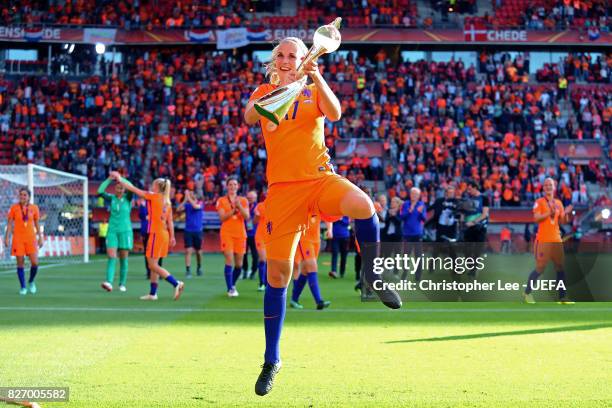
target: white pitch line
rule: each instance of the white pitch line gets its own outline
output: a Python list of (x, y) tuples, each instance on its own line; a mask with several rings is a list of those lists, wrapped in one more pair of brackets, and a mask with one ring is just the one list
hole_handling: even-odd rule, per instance
[[(470, 313), (489, 312), (512, 313), (532, 313), (536, 312), (540, 313), (599, 312), (612, 313), (612, 308), (575, 308), (564, 306), (560, 306), (557, 308), (523, 308), (519, 309), (507, 308), (454, 309), (450, 308), (433, 308), (405, 309), (398, 311), (391, 311), (387, 309), (360, 309), (356, 308), (346, 309), (328, 309), (324, 312), (306, 309), (294, 313), (306, 313), (311, 312), (323, 314), (334, 313), (403, 313), (407, 314), (414, 313)], [(247, 308), (243, 309), (231, 308), (213, 308), (209, 309), (187, 308), (143, 308), (139, 307), (135, 308), (115, 307), (23, 307), (8, 306), (4, 307), (0, 307), (0, 311), (9, 311), (24, 312), (28, 311), (55, 312), (110, 312), (157, 313), (195, 313), (199, 312), (208, 313), (261, 313), (263, 309), (259, 309)]]
[[(60, 263), (58, 264), (52, 264), (40, 265), (38, 269), (40, 270), (42, 269), (46, 269), (65, 266), (71, 266), (78, 265), (78, 263)], [(16, 272), (15, 268), (11, 269), (0, 270), (0, 275), (2, 275), (15, 274)], [(93, 263), (97, 263), (104, 262), (107, 260), (103, 259), (99, 259), (101, 260), (94, 260), (90, 261), (88, 264), (84, 264), (82, 265), (87, 265)], [(30, 268), (26, 268), (26, 272), (28, 272)]]

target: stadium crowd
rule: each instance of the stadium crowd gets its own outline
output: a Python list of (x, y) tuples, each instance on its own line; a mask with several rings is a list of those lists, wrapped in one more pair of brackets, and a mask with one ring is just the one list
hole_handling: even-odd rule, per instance
[[(592, 41), (611, 30), (610, 5), (605, 0), (547, 1), (503, 0), (492, 0), (495, 15), (476, 16), (478, 12), (477, 2), (473, 0), (432, 0), (429, 14), (419, 16), (415, 2), (408, 0), (337, 0), (333, 1), (299, 0), (295, 16), (281, 14), (280, 1), (261, 3), (242, 0), (222, 0), (218, 2), (191, 0), (176, 2), (168, 0), (122, 0), (118, 2), (109, 0), (52, 1), (34, 0), (11, 0), (0, 5), (0, 25), (24, 25), (54, 24), (68, 26), (90, 25), (128, 29), (181, 28), (225, 28), (241, 26), (289, 28), (302, 27), (316, 27), (329, 21), (332, 16), (342, 16), (346, 27), (429, 27), (434, 23), (432, 12), (467, 14), (464, 21), (466, 25), (478, 21), (490, 27), (518, 27), (536, 30), (562, 30), (570, 28), (581, 30)], [(273, 13), (262, 17), (256, 16), (255, 11), (265, 11)]]
[(0, 22), (7, 25), (12, 24), (36, 24), (40, 23), (76, 26), (89, 25), (97, 25), (130, 29), (172, 27), (206, 27), (217, 28), (244, 25), (251, 22), (247, 15), (252, 2), (241, 0), (213, 2), (205, 2), (197, 0), (184, 0), (179, 3), (167, 0), (122, 0), (118, 2), (109, 0), (53, 1), (29, 0), (11, 0), (0, 6)]
[(93, 179), (104, 179), (112, 168), (123, 168), (128, 176), (143, 179), (144, 153), (148, 142), (158, 130), (159, 117), (156, 113), (156, 105), (161, 102), (162, 86), (145, 75), (131, 75), (124, 79), (113, 76), (106, 77), (94, 76), (78, 81), (69, 81), (65, 79), (32, 76), (16, 79), (0, 78), (0, 133), (14, 144), (14, 164), (33, 162), (66, 171), (86, 175)]
[(609, 32), (612, 25), (612, 21), (609, 16), (609, 3), (605, 0), (585, 0), (572, 1), (558, 0), (548, 3), (540, 2), (528, 3), (527, 6), (521, 14), (521, 19), (522, 25), (526, 28), (537, 30), (538, 29), (561, 30), (571, 28), (584, 28), (589, 34), (589, 39), (597, 39), (593, 36), (599, 37), (600, 31)]
[[(586, 180), (611, 183), (611, 170), (593, 163), (581, 167), (562, 161), (549, 168), (541, 164), (543, 156), (551, 153), (555, 138), (597, 139), (607, 148), (612, 104), (609, 92), (578, 90), (570, 92), (569, 119), (560, 114), (560, 92), (555, 84), (523, 83), (496, 76), (498, 69), (482, 78), (478, 68), (509, 62), (494, 55), (481, 60), (481, 66), (466, 66), (460, 59), (447, 62), (394, 62), (382, 51), (372, 57), (333, 54), (322, 67), (325, 77), (340, 97), (343, 110), (342, 120), (326, 124), (326, 143), (334, 157), (334, 142), (344, 138), (370, 138), (383, 142), (385, 158), (371, 158), (355, 155), (338, 163), (337, 171), (355, 182), (383, 180), (388, 196), (406, 198), (411, 186), (420, 186), (426, 201), (440, 195), (439, 187), (472, 179), (478, 180), (494, 206), (517, 205), (531, 201), (541, 193), (543, 179), (550, 174), (563, 182), (558, 186), (566, 199), (580, 198)], [(242, 122), (242, 110), (256, 85), (264, 81), (263, 63), (244, 54), (167, 49), (125, 53), (124, 76), (90, 77), (80, 82), (38, 77), (0, 80), (2, 132), (14, 139), (15, 163), (37, 162), (103, 180), (111, 169), (120, 169), (133, 179), (143, 180), (146, 146), (156, 142), (160, 148), (147, 170), (152, 177), (170, 177), (179, 192), (186, 188), (196, 189), (211, 203), (223, 192), (223, 181), (230, 175), (239, 175), (246, 189), (264, 190), (266, 154), (259, 128), (249, 128)], [(518, 57), (511, 64), (524, 67), (528, 62)]]
[[(598, 55), (595, 59), (590, 53), (570, 53), (555, 63), (545, 63), (542, 68), (538, 69), (535, 75), (537, 82), (547, 82), (558, 83), (562, 77), (568, 82), (597, 83), (608, 84), (612, 83), (612, 53), (605, 55)], [(479, 72), (486, 74), (489, 81), (500, 83), (524, 83), (532, 81), (529, 75), (530, 58), (529, 53), (517, 53), (514, 57), (508, 52), (487, 53), (483, 51), (480, 55)]]
[(562, 0), (543, 1), (521, 0), (492, 0), (494, 11), (494, 16), (486, 13), (482, 16), (468, 17), (464, 20), (465, 24), (477, 23), (485, 25), (490, 28), (519, 28), (533, 30), (556, 30), (575, 29), (581, 31), (583, 38), (591, 40), (596, 40), (604, 33), (610, 32), (612, 21), (610, 17), (610, 7), (607, 1), (603, 0), (572, 1)]

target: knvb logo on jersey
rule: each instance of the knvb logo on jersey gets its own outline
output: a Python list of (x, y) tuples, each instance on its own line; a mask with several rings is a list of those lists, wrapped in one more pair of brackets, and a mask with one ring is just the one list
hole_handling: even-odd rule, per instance
[(304, 88), (303, 93), (304, 96), (308, 98), (310, 98), (312, 95), (312, 91), (310, 89), (306, 88)]
[(272, 231), (272, 222), (270, 221), (268, 221), (266, 225), (266, 229), (268, 234), (271, 235)]

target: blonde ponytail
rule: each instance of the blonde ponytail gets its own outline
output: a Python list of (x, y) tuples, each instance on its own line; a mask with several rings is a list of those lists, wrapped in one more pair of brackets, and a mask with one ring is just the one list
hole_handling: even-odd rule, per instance
[(171, 204), (170, 195), (171, 187), (171, 183), (169, 179), (165, 179), (164, 188), (165, 188), (164, 193), (164, 201), (166, 205), (170, 206)]
[(155, 180), (155, 183), (158, 187), (159, 192), (163, 194), (164, 204), (170, 206), (171, 204), (170, 195), (171, 187), (171, 183), (169, 179), (163, 178), (159, 178)]

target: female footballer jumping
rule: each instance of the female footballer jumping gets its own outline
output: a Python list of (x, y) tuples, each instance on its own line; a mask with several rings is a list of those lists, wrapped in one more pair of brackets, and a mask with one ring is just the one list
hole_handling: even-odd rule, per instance
[[(291, 83), (297, 79), (297, 68), (308, 50), (303, 42), (296, 37), (286, 37), (273, 49), (271, 62), (266, 67), (270, 82), (259, 86), (251, 96), (244, 113), (246, 124), (253, 125), (260, 121), (268, 156), (267, 177), (269, 188), (266, 203), (266, 219), (267, 285), (264, 298), (264, 319), (266, 347), (262, 369), (255, 386), (256, 395), (266, 395), (272, 388), (274, 378), (281, 366), (279, 342), (286, 309), (286, 290), (292, 276), (292, 266), (295, 253), (302, 231), (306, 229), (311, 214), (318, 213), (333, 216), (345, 215), (355, 219), (356, 235), (360, 244), (379, 242), (379, 227), (373, 204), (369, 197), (356, 186), (333, 171), (324, 141), (324, 118), (335, 121), (341, 117), (341, 104), (319, 71), (316, 61), (306, 64), (303, 69), (313, 82), (305, 87), (292, 106), (284, 120), (278, 126), (258, 114), (253, 104), (256, 100), (278, 87)], [(391, 308), (401, 308), (401, 301), (397, 293), (386, 291), (382, 293), (378, 290), (377, 295)]]
[(99, 186), (98, 194), (108, 201), (110, 201), (110, 211), (109, 226), (106, 239), (107, 252), (108, 258), (106, 272), (106, 280), (100, 285), (103, 289), (109, 292), (113, 291), (113, 284), (115, 273), (115, 268), (118, 254), (120, 261), (120, 267), (119, 290), (125, 293), (128, 270), (128, 256), (133, 247), (133, 231), (130, 216), (132, 205), (133, 194), (125, 189), (124, 185), (119, 183), (115, 184), (115, 194), (106, 193), (106, 190), (113, 180), (109, 177)]
[(5, 235), (5, 245), (8, 246), (9, 238), (12, 234), (11, 255), (16, 257), (17, 263), (17, 273), (20, 285), (20, 295), (27, 295), (24, 266), (25, 256), (28, 256), (30, 260), (30, 275), (28, 280), (30, 293), (35, 294), (37, 290), (35, 283), (35, 279), (38, 269), (38, 248), (43, 246), (43, 236), (39, 224), (39, 207), (30, 203), (30, 191), (26, 188), (19, 188), (19, 202), (10, 208), (7, 218), (7, 227)]
[(157, 300), (157, 295), (158, 277), (161, 277), (174, 286), (174, 300), (178, 300), (182, 293), (184, 288), (184, 283), (175, 279), (169, 272), (158, 264), (158, 260), (167, 256), (169, 247), (174, 247), (176, 243), (174, 235), (174, 228), (170, 198), (171, 182), (167, 179), (157, 179), (153, 181), (150, 192), (143, 191), (135, 187), (126, 179), (122, 177), (119, 173), (114, 171), (110, 176), (115, 180), (125, 186), (127, 190), (143, 198), (147, 201), (149, 220), (148, 228), (150, 236), (146, 250), (146, 256), (149, 267), (151, 271), (151, 282), (150, 293), (141, 297), (142, 300)]

